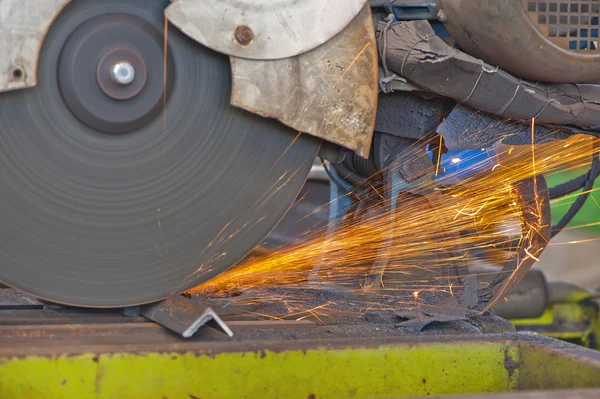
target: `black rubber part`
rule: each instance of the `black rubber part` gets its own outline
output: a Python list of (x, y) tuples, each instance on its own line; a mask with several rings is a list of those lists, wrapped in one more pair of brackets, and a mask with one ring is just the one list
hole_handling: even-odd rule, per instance
[[(600, 169), (597, 169), (595, 175), (592, 170), (590, 170), (584, 174), (577, 177), (567, 182), (561, 184), (550, 189), (550, 199), (556, 199), (573, 193), (578, 190), (582, 189), (589, 180), (595, 181), (598, 177), (600, 173)], [(599, 157), (595, 157), (596, 160)]]
[(174, 80), (166, 112), (135, 132), (119, 135), (98, 132), (76, 118), (63, 101), (57, 80), (59, 57), (65, 41), (87, 16), (108, 9), (115, 12), (123, 9), (141, 16), (162, 35), (164, 23), (163, 14), (169, 0), (76, 0), (64, 9), (47, 35), (40, 57), (38, 86), (32, 89), (1, 93), (0, 103), (0, 281), (54, 303), (88, 307), (119, 307), (153, 302), (193, 287), (215, 276), (242, 258), (266, 236), (284, 215), (300, 191), (318, 151), (319, 141), (307, 135), (301, 135), (279, 123), (230, 106), (231, 78), (228, 58), (205, 48), (185, 36), (171, 25), (169, 32), (169, 47), (173, 56)]

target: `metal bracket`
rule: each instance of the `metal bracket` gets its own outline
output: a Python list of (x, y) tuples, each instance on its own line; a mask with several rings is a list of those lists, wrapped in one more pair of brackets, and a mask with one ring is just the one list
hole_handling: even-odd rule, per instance
[(200, 301), (186, 298), (180, 295), (174, 295), (162, 301), (143, 306), (141, 312), (142, 316), (186, 338), (192, 337), (202, 326), (207, 325), (221, 330), (226, 333), (229, 337), (233, 337), (233, 332), (210, 307)]

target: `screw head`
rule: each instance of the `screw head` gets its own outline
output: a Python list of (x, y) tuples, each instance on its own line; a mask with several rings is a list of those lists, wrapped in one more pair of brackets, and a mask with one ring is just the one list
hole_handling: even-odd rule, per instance
[(112, 71), (112, 78), (119, 84), (124, 85), (128, 85), (134, 80), (135, 76), (135, 69), (130, 63), (126, 62), (119, 62), (113, 66)]
[(235, 38), (238, 43), (243, 46), (246, 46), (250, 44), (254, 37), (254, 34), (252, 30), (248, 26), (242, 25), (243, 26), (238, 26), (235, 31)]

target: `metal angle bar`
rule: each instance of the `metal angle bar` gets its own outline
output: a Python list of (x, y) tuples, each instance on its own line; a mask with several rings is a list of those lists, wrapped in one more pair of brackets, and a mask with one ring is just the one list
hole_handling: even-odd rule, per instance
[(329, 177), (326, 172), (323, 166), (321, 164), (319, 165), (313, 165), (309, 174), (308, 179), (310, 180), (325, 181), (329, 182)]
[(156, 303), (143, 306), (141, 315), (146, 318), (180, 335), (184, 338), (188, 338), (194, 335), (200, 328), (208, 323), (214, 327), (218, 327), (230, 337), (232, 337), (233, 333), (212, 308), (201, 302), (192, 300), (179, 295), (174, 295), (164, 300)]

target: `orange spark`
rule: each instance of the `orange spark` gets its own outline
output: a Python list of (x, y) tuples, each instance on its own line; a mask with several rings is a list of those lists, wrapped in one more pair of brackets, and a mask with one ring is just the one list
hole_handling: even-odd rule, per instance
[[(436, 187), (432, 176), (440, 170), (431, 171), (431, 181), (419, 187), (420, 192), (436, 193), (431, 197), (414, 197), (397, 200), (395, 217), (391, 218), (389, 200), (374, 181), (382, 176), (375, 176), (365, 185), (374, 191), (368, 201), (363, 201), (363, 211), (352, 213), (338, 223), (334, 231), (316, 230), (306, 234), (301, 243), (265, 256), (250, 258), (194, 290), (209, 295), (225, 295), (231, 282), (241, 291), (259, 290), (258, 300), (265, 302), (284, 302), (287, 312), (297, 318), (310, 316), (318, 319), (337, 308), (339, 303), (316, 309), (306, 305), (306, 288), (335, 287), (360, 296), (361, 300), (353, 299), (364, 309), (395, 309), (414, 306), (414, 300), (426, 301), (427, 293), (434, 292), (438, 295), (456, 296), (464, 287), (463, 278), (472, 274), (468, 266), (482, 255), (485, 262), (498, 267), (515, 255), (518, 245), (526, 246), (526, 254), (537, 262), (539, 254), (527, 247), (530, 239), (544, 227), (526, 222), (514, 183), (535, 176), (554, 173), (558, 168), (578, 168), (588, 166), (595, 151), (590, 136), (572, 136), (565, 141), (557, 141), (536, 145), (535, 150), (526, 146), (497, 146), (498, 158), (495, 170), (483, 177), (471, 177), (458, 187)], [(287, 296), (274, 295), (262, 288), (285, 287)], [(408, 160), (419, 155), (420, 146), (416, 146), (403, 156)], [(373, 267), (384, 255), (388, 261), (382, 271)], [(540, 193), (536, 191), (537, 213), (541, 215)], [(289, 172), (283, 175), (279, 184), (284, 184), (289, 178)], [(372, 284), (377, 275), (385, 286)], [(532, 144), (534, 140), (534, 121), (532, 127)]]

